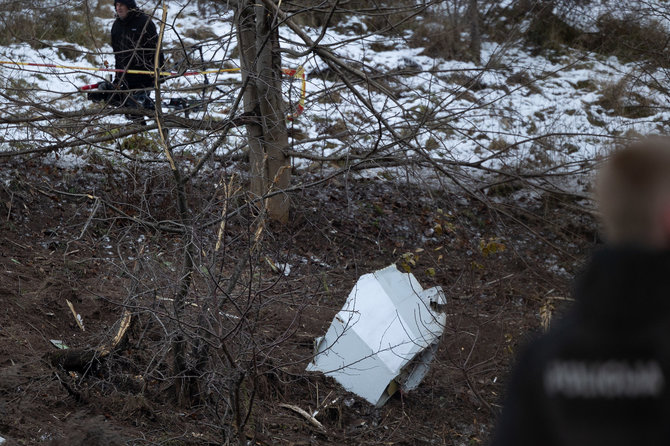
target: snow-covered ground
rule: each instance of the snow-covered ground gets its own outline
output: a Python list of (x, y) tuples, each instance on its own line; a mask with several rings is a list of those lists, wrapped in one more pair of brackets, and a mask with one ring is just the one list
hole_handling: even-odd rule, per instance
[[(390, 145), (383, 153), (421, 154), (438, 160), (478, 163), (488, 168), (520, 170), (547, 169), (569, 170), (593, 161), (610, 149), (613, 139), (624, 135), (668, 132), (670, 117), (666, 96), (651, 87), (653, 79), (667, 81), (666, 73), (642, 71), (638, 65), (591, 53), (568, 51), (550, 58), (532, 55), (529, 49), (514, 41), (499, 43), (486, 42), (482, 45), (481, 64), (435, 59), (421, 55), (422, 49), (408, 47), (407, 40), (368, 33), (359, 38), (346, 29), (365, 29), (365, 24), (356, 17), (349, 23), (328, 31), (319, 43), (353, 66), (374, 76), (396, 94), (393, 98), (358, 82), (355, 87), (373, 108), (372, 112), (337, 80), (310, 77), (307, 84), (305, 113), (289, 125), (301, 131), (302, 137), (291, 142), (294, 150), (324, 156), (364, 153), (372, 147)], [(32, 116), (45, 112), (38, 107), (13, 103), (15, 96), (54, 109), (71, 112), (95, 108), (77, 88), (100, 80), (105, 74), (85, 69), (20, 66), (0, 64), (0, 79), (4, 86), (24, 89), (10, 90), (2, 99), (5, 119), (21, 112)], [(234, 57), (236, 44), (232, 11), (203, 11), (187, 0), (169, 1), (164, 46), (174, 63), (180, 52), (169, 51), (184, 45), (200, 45), (207, 68), (240, 66)], [(25, 44), (0, 48), (0, 60), (74, 67), (94, 67), (84, 53), (72, 61), (56, 48), (68, 42), (54, 42), (54, 46), (36, 50)], [(206, 113), (216, 119), (225, 117), (239, 87), (239, 73), (210, 74), (207, 80), (220, 88), (207, 90), (214, 101)], [(54, 135), (30, 127), (0, 124), (0, 150), (16, 150), (20, 141), (30, 140), (47, 147)], [(616, 85), (624, 89), (623, 105), (637, 106), (640, 98), (653, 108), (642, 117), (625, 117), (605, 108), (601, 96)], [(612, 5), (600, 0), (587, 8), (576, 7), (559, 13), (585, 28)], [(173, 79), (163, 84), (163, 98), (200, 94), (187, 89), (204, 83), (202, 75)], [(309, 74), (325, 69), (325, 62), (313, 55), (296, 58), (284, 52), (284, 66), (291, 68), (303, 66)], [(660, 23), (668, 23), (668, 18), (653, 12), (657, 2), (627, 2), (627, 8), (611, 8), (622, 13), (646, 14)], [(283, 25), (281, 29), (282, 47), (302, 53), (301, 39)], [(404, 146), (393, 145), (393, 136), (374, 118), (376, 112), (403, 137), (410, 133)], [(285, 82), (287, 101), (295, 106), (300, 94), (299, 80)], [(96, 50), (97, 68), (114, 61), (109, 44)], [(193, 141), (192, 132), (172, 132), (175, 143)], [(230, 146), (219, 149), (224, 153), (245, 134), (240, 128), (229, 137)], [(110, 29), (113, 18), (96, 18), (97, 27)], [(102, 122), (123, 124), (123, 116), (100, 118)], [(206, 141), (186, 147), (191, 153), (204, 150)], [(322, 30), (305, 28), (309, 36), (316, 40)], [(157, 19), (163, 14), (159, 8), (152, 12)], [(194, 35), (213, 36), (196, 41)], [(201, 59), (198, 51), (193, 52), (196, 61)]]

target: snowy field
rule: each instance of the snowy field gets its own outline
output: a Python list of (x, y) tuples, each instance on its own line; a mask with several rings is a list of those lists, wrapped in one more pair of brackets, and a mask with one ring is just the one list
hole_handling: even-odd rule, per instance
[[(326, 63), (313, 55), (295, 58), (284, 52), (283, 64), (287, 68), (304, 67), (308, 75), (305, 112), (288, 125), (303, 135), (290, 141), (292, 150), (326, 157), (365, 153), (374, 145), (388, 147), (383, 154), (426, 158), (522, 172), (536, 170), (577, 171), (608, 151), (614, 139), (630, 135), (667, 132), (670, 120), (666, 96), (652, 85), (660, 79), (667, 83), (667, 74), (592, 53), (565, 51), (550, 58), (532, 55), (530, 50), (514, 41), (499, 43), (483, 42), (480, 65), (421, 56), (422, 48), (409, 48), (406, 37), (393, 39), (367, 32), (364, 23), (355, 18), (328, 31), (319, 42), (348, 64), (377, 78), (394, 93), (393, 97), (366, 87), (361, 81), (355, 84), (374, 110), (374, 114), (339, 81), (327, 76), (309, 76), (324, 71)], [(114, 61), (109, 44), (97, 49), (78, 48), (80, 56), (70, 60), (57, 47), (69, 42), (53, 42), (53, 46), (33, 50), (27, 43), (1, 48), (1, 60), (85, 68), (89, 69), (33, 67), (1, 64), (0, 75), (5, 88), (15, 86), (2, 98), (5, 118), (39, 115), (54, 110), (77, 113), (89, 109), (94, 116), (100, 107), (85, 100), (78, 87), (103, 80), (105, 73), (89, 70)], [(163, 47), (173, 63), (180, 57), (174, 48), (200, 46), (191, 56), (206, 69), (238, 67), (232, 11), (202, 11), (184, 0), (169, 2)], [(206, 120), (224, 119), (239, 89), (240, 73), (209, 74), (206, 81), (218, 87), (207, 89), (208, 110), (190, 117)], [(21, 141), (29, 140), (44, 147), (56, 142), (54, 134), (31, 126), (8, 123), (0, 125), (0, 151), (21, 150)], [(172, 97), (199, 97), (204, 76), (177, 77), (164, 83), (162, 93), (165, 102)], [(601, 97), (611, 88), (623, 88), (622, 106), (638, 107), (643, 97), (646, 114), (623, 116), (607, 108)], [(206, 150), (215, 136), (204, 135), (200, 141), (186, 130), (171, 132), (172, 143), (195, 154)], [(560, 12), (563, 16), (575, 18), (575, 24), (586, 29), (611, 4), (596, 1), (591, 7)], [(281, 27), (282, 47), (299, 52), (304, 51), (300, 37)], [(287, 103), (294, 109), (300, 96), (300, 81), (288, 79), (284, 84)], [(380, 128), (375, 112), (402, 135), (410, 134), (403, 147), (393, 144), (392, 134)], [(91, 125), (125, 125), (125, 118), (117, 115), (91, 118)], [(243, 142), (244, 129), (237, 129), (219, 151), (224, 154)], [(58, 159), (86, 163), (86, 153), (69, 154), (61, 149)], [(641, 4), (649, 9), (649, 2), (629, 2), (626, 8), (640, 15)], [(109, 30), (114, 18), (95, 18), (96, 26)], [(57, 135), (57, 141), (80, 138), (82, 134)], [(314, 41), (322, 30), (303, 28)], [(210, 38), (195, 40), (193, 30)], [(667, 26), (669, 17), (652, 17)], [(296, 157), (296, 166), (307, 162)], [(346, 30), (357, 28), (362, 36)], [(161, 18), (160, 8), (152, 14)]]

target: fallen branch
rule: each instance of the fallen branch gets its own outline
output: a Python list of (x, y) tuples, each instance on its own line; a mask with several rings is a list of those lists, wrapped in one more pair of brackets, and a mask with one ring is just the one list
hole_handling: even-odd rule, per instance
[(52, 365), (63, 368), (68, 371), (75, 371), (84, 374), (88, 373), (98, 367), (101, 360), (119, 348), (126, 336), (132, 321), (132, 316), (129, 310), (124, 309), (116, 334), (110, 343), (91, 349), (62, 349), (54, 352), (47, 355)]
[(82, 331), (86, 331), (85, 330), (81, 316), (77, 313), (73, 305), (70, 301), (66, 299), (66, 302), (73, 315), (74, 318), (77, 324)]
[(293, 411), (297, 413), (307, 420), (310, 424), (322, 433), (326, 433), (326, 429), (321, 423), (308, 413), (299, 407), (294, 405), (287, 404), (281, 403), (279, 406)]
[[(140, 126), (136, 125), (124, 126), (124, 129), (112, 129), (113, 131), (107, 131), (103, 130), (102, 136), (88, 139), (73, 135), (70, 141), (53, 144), (47, 146), (21, 150), (9, 151), (0, 151), (0, 158), (4, 158), (37, 153), (47, 153), (62, 149), (69, 148), (92, 145), (116, 141), (122, 138), (147, 131), (154, 130), (159, 127), (155, 124), (149, 124), (145, 126)], [(221, 121), (188, 119), (175, 116), (164, 116), (165, 128), (180, 128), (212, 132), (221, 132), (226, 131), (233, 127), (241, 126), (256, 119), (246, 114), (242, 114), (232, 119)], [(138, 116), (147, 116), (151, 117), (148, 112), (130, 108), (118, 108), (106, 113), (106, 115), (117, 114), (122, 114)]]

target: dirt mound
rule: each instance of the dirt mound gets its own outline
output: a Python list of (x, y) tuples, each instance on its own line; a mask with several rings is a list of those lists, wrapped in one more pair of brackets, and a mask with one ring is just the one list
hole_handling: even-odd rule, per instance
[[(511, 357), (530, 331), (538, 329), (553, 297), (568, 295), (571, 276), (592, 244), (593, 221), (552, 199), (505, 207), (505, 212), (443, 191), (426, 191), (380, 178), (335, 180), (293, 196), (292, 220), (287, 226), (265, 225), (259, 242), (255, 214), (248, 212), (227, 220), (223, 238), (219, 238), (221, 202), (211, 201), (214, 178), (206, 178), (189, 192), (202, 224), (198, 232), (161, 231), (144, 223), (179, 222), (164, 171), (135, 174), (132, 187), (107, 167), (91, 167), (72, 173), (32, 162), (7, 166), (4, 175), (11, 178), (0, 191), (0, 251), (0, 434), (25, 445), (46, 442), (53, 444), (223, 444), (245, 436), (257, 444), (476, 444), (485, 441), (492, 424)], [(375, 409), (328, 378), (303, 372), (313, 350), (313, 338), (323, 335), (359, 276), (393, 263), (413, 271), (424, 287), (441, 285), (447, 294), (447, 326), (437, 357), (423, 383), (412, 393), (395, 395), (383, 408)], [(58, 341), (76, 352), (98, 352), (114, 338), (125, 310), (134, 316), (123, 342), (106, 355), (92, 354), (81, 370), (67, 370), (53, 360)], [(185, 301), (177, 302), (186, 252), (198, 261)], [(294, 405), (316, 415), (327, 431), (320, 432), (304, 418), (281, 404)], [(176, 350), (184, 349), (184, 375), (174, 375)], [(198, 248), (185, 251), (186, 241)]]

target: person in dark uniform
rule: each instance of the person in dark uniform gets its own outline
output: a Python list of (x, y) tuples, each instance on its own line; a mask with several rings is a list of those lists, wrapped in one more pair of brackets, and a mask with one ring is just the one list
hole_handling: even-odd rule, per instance
[[(133, 71), (154, 71), (154, 63), (158, 37), (156, 28), (149, 16), (138, 8), (135, 0), (115, 0), (116, 19), (112, 25), (111, 34), (111, 42), (115, 58), (115, 67), (118, 71), (112, 83), (106, 82), (98, 85), (99, 92), (89, 93), (89, 99), (96, 101), (106, 101), (112, 105), (137, 108), (154, 109), (154, 103), (150, 96), (150, 92), (155, 83), (153, 74), (137, 73)], [(159, 55), (159, 70), (164, 62), (162, 51)]]
[(614, 153), (599, 174), (597, 197), (608, 243), (594, 254), (576, 284), (574, 305), (562, 319), (554, 323), (549, 331), (532, 342), (521, 354), (507, 384), (506, 396), (490, 445), (495, 446), (670, 445), (670, 139), (647, 138)]

